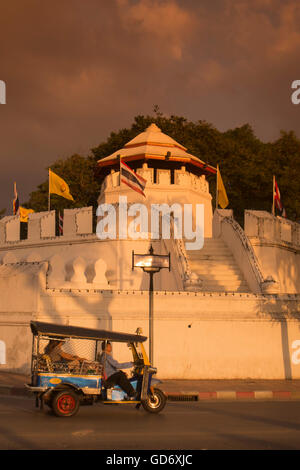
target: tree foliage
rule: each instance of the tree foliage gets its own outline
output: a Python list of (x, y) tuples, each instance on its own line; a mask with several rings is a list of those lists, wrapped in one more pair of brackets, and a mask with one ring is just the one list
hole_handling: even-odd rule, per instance
[[(156, 105), (153, 115), (141, 116), (136, 116), (130, 128), (126, 128), (111, 133), (109, 137), (92, 150), (92, 155), (85, 157), (74, 155), (64, 160), (58, 160), (51, 166), (52, 170), (64, 179), (69, 184), (71, 193), (75, 199), (75, 203), (54, 195), (51, 196), (51, 207), (57, 209), (92, 205), (96, 207), (99, 194), (100, 186), (94, 175), (97, 160), (104, 158), (123, 147), (127, 142), (146, 129), (151, 123), (155, 123), (165, 133), (186, 147), (189, 153), (214, 166), (219, 165), (229, 200), (229, 208), (233, 209), (236, 219), (242, 224), (244, 209), (251, 209), (271, 211), (272, 203), (272, 176), (275, 175), (279, 186), (288, 218), (295, 220), (300, 220), (300, 141), (293, 132), (282, 132), (279, 138), (273, 142), (266, 143), (257, 138), (249, 124), (222, 132), (218, 130), (211, 124), (202, 120), (192, 122), (181, 116), (164, 116)], [(31, 193), (30, 198), (26, 206), (38, 211), (47, 210), (48, 192), (48, 180), (39, 185), (37, 190)], [(215, 197), (215, 177), (209, 177), (210, 191), (213, 196), (213, 205)]]

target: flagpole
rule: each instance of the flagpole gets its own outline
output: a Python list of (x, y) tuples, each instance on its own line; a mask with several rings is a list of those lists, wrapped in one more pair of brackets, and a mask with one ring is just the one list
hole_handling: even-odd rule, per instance
[(275, 188), (275, 175), (273, 175), (273, 193), (272, 208), (272, 215), (275, 216), (275, 206), (274, 202)]
[(119, 161), (119, 176), (120, 188), (121, 190), (121, 156), (120, 154), (118, 155)]
[(14, 182), (14, 196), (15, 198), (13, 202), (13, 215), (17, 215), (15, 213), (14, 201), (16, 201), (16, 182)]
[(50, 167), (48, 170), (48, 212), (50, 212)]
[(219, 166), (217, 163), (217, 171), (216, 186), (216, 209), (218, 209), (218, 176), (219, 170)]

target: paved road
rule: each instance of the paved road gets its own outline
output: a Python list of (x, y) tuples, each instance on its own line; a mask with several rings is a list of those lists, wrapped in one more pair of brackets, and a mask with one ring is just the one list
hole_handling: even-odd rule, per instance
[(0, 449), (132, 449), (136, 450), (151, 449), (300, 449), (300, 402), (285, 401), (259, 402), (198, 402), (168, 403), (164, 411), (158, 415), (151, 415), (142, 410), (136, 411), (132, 405), (126, 406), (116, 405), (110, 406), (98, 405), (82, 407), (75, 417), (64, 419), (53, 416), (47, 407), (42, 412), (35, 408), (33, 400), (26, 398), (0, 396)]

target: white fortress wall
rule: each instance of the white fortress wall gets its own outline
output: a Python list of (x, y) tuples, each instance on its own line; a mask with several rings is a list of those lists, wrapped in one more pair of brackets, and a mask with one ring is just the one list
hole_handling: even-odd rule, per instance
[[(288, 221), (259, 214), (247, 210), (244, 231), (236, 224), (229, 211), (216, 211), (214, 221), (214, 236), (222, 238), (231, 250), (253, 293), (203, 292), (197, 284), (187, 287), (185, 276), (190, 275), (182, 240), (152, 240), (155, 253), (165, 254), (171, 251), (171, 272), (165, 269), (154, 276), (155, 356), (154, 365), (158, 367), (159, 377), (195, 379), (206, 378), (300, 378), (300, 322), (299, 263), (299, 226)], [(65, 210), (64, 236), (55, 236), (54, 211), (29, 215), (28, 239), (20, 240), (19, 217), (6, 217), (0, 220), (0, 339), (6, 348), (6, 364), (1, 364), (0, 369), (29, 371), (32, 338), (29, 325), (31, 319), (132, 332), (140, 325), (148, 336), (149, 276), (140, 269), (132, 270), (132, 249), (137, 253), (147, 253), (151, 242), (149, 238), (137, 240), (99, 240), (93, 232), (92, 208)], [(198, 204), (204, 200), (197, 191), (174, 187), (171, 197), (166, 184), (165, 199), (156, 190), (155, 185), (148, 189), (152, 202), (171, 204), (182, 190), (181, 202), (185, 193), (187, 204), (192, 196)], [(118, 173), (111, 173), (106, 180), (106, 186), (98, 201), (115, 203), (120, 193), (127, 196), (129, 204), (137, 201), (134, 192), (123, 188), (115, 189), (109, 186), (109, 181), (118, 181)], [(127, 352), (117, 346), (115, 353), (121, 359), (128, 360)], [(166, 173), (159, 173), (158, 178), (163, 189)], [(192, 177), (182, 172), (179, 177), (190, 181)], [(207, 222), (208, 234), (212, 232), (212, 220)], [(211, 209), (211, 196), (207, 192), (207, 204)], [(278, 282), (267, 280), (278, 273)], [(138, 202), (146, 201), (142, 196)]]
[(282, 293), (300, 293), (300, 224), (281, 217), (275, 217), (270, 213), (263, 211), (253, 211), (247, 210), (245, 213), (245, 232), (252, 245), (262, 270), (265, 279), (272, 278), (278, 285), (278, 291)]
[[(300, 378), (300, 365), (292, 364), (293, 344), (299, 338), (300, 298), (296, 296), (285, 298), (270, 296), (236, 295), (220, 295), (199, 293), (155, 291), (154, 296), (154, 365), (158, 367), (160, 377), (189, 379), (204, 378), (284, 378), (290, 376)], [(107, 328), (117, 331), (135, 332), (137, 327), (141, 326), (144, 334), (148, 336), (148, 305), (149, 299), (147, 291), (134, 291), (66, 292), (55, 291), (44, 293), (41, 298), (41, 306), (38, 318), (42, 321), (60, 322), (63, 316), (65, 322), (76, 325)], [(127, 360), (126, 348), (117, 347), (116, 352), (120, 360)], [(55, 312), (53, 318), (53, 305), (55, 305)]]
[[(266, 295), (188, 292), (172, 292), (154, 291), (154, 365), (158, 367), (159, 377), (183, 379), (254, 378), (274, 379), (278, 378), (300, 378), (299, 341), (300, 295)], [(47, 288), (47, 264), (38, 262), (0, 266), (0, 293), (2, 299), (0, 313), (0, 340), (5, 343), (7, 351), (6, 365), (1, 365), (2, 370), (29, 372), (32, 336), (28, 325), (31, 319), (49, 322), (110, 329), (117, 331), (134, 332), (138, 326), (142, 327), (144, 335), (148, 335), (148, 291)], [(128, 359), (128, 350), (117, 345), (114, 352), (121, 361)], [(15, 295), (14, 301), (4, 293), (13, 291)]]

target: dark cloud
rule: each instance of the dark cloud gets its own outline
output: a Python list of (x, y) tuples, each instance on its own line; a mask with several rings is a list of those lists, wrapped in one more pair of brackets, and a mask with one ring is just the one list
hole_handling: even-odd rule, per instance
[(45, 168), (56, 159), (77, 152), (86, 154), (113, 130), (129, 125), (136, 114), (150, 113), (155, 103), (166, 113), (184, 115), (190, 119), (206, 119), (223, 130), (249, 122), (261, 139), (268, 140), (277, 138), (281, 129), (294, 129), (299, 136), (299, 107), (291, 104), (291, 81), (299, 79), (298, 60), (300, 41), (300, 5), (298, 0), (203, 0), (101, 0), (55, 0), (48, 2), (33, 0), (2, 0), (0, 23), (0, 79), (5, 80), (7, 87), (7, 105), (0, 105), (0, 146), (2, 166), (0, 181), (1, 208), (6, 206), (11, 214), (12, 183), (16, 179), (22, 201), (46, 176)]

